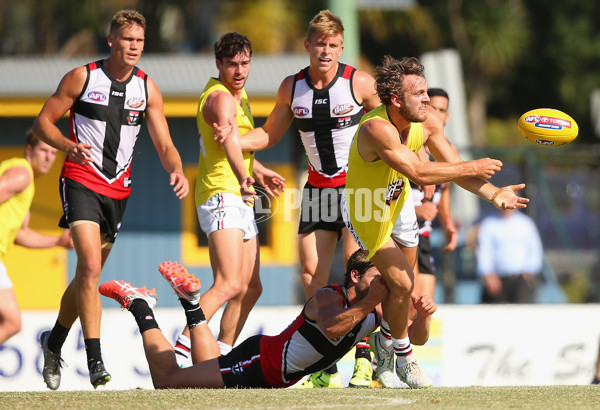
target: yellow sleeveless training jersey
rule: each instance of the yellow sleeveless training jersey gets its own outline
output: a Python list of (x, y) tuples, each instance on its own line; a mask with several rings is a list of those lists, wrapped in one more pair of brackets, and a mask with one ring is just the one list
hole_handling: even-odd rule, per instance
[[(410, 189), (410, 185), (407, 178), (389, 166), (381, 159), (371, 162), (364, 161), (358, 153), (357, 144), (357, 136), (363, 124), (368, 121), (376, 118), (391, 122), (387, 114), (385, 105), (381, 105), (363, 116), (350, 148), (348, 169), (345, 192), (345, 199), (352, 227), (364, 246), (372, 257), (390, 237), (395, 222), (402, 208), (407, 201)], [(412, 151), (417, 152), (423, 144), (423, 130), (422, 123), (411, 123), (407, 144)]]
[(25, 219), (26, 215), (30, 208), (35, 193), (34, 178), (32, 169), (28, 161), (23, 158), (12, 158), (4, 161), (0, 162), (0, 175), (10, 168), (22, 166), (26, 168), (30, 174), (31, 182), (25, 190), (15, 195), (5, 202), (0, 205), (0, 261), (2, 261), (8, 250), (14, 242), (15, 238)]
[[(216, 91), (230, 92), (218, 79), (211, 78), (200, 97), (197, 115), (197, 123), (199, 134), (200, 151), (195, 192), (195, 200), (196, 206), (200, 206), (213, 196), (222, 192), (230, 192), (240, 196), (240, 185), (228, 161), (223, 147), (214, 142), (212, 137), (214, 129), (211, 124), (207, 124), (203, 117), (202, 112), (205, 103), (209, 95)], [(245, 90), (243, 90), (241, 104), (237, 108), (236, 122), (241, 136), (254, 128), (254, 122)], [(248, 176), (252, 175), (254, 156), (253, 152), (243, 151), (245, 168)]]

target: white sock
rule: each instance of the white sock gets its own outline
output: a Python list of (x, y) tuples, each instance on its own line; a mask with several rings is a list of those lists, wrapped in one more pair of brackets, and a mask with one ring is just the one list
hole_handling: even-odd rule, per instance
[(174, 346), (174, 348), (176, 355), (177, 362), (180, 366), (186, 364), (189, 357), (191, 353), (191, 342), (189, 338), (182, 334), (181, 333), (178, 337)]
[(379, 340), (379, 341), (381, 345), (387, 352), (391, 352), (393, 348), (392, 340), (391, 335), (389, 328), (389, 324), (382, 318), (380, 327)]
[(223, 355), (223, 356), (227, 354), (231, 351), (233, 347), (220, 341), (217, 341), (220, 351), (221, 355)]
[(407, 358), (412, 356), (413, 353), (409, 337), (407, 336), (401, 339), (392, 338), (392, 342), (394, 347), (395, 355), (396, 353), (398, 363), (401, 365), (405, 363)]

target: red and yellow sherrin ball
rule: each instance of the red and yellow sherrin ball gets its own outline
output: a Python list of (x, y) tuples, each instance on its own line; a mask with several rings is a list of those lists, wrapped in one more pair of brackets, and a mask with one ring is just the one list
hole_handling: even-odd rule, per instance
[(578, 134), (579, 128), (576, 122), (567, 114), (559, 110), (546, 108), (541, 108), (528, 111), (521, 116), (518, 122), (519, 131), (529, 140), (537, 144), (545, 146), (558, 146), (570, 142), (576, 138)]

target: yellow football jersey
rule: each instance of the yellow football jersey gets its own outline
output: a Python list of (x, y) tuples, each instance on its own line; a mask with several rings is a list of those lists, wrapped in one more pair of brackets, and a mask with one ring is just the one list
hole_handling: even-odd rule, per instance
[[(207, 124), (203, 117), (202, 112), (205, 103), (209, 95), (216, 91), (230, 92), (218, 79), (211, 78), (200, 97), (197, 115), (197, 123), (199, 134), (200, 151), (195, 192), (195, 204), (199, 206), (215, 195), (222, 192), (230, 192), (240, 196), (240, 185), (229, 164), (223, 147), (217, 144), (212, 137), (214, 130), (211, 124)], [(236, 122), (239, 129), (240, 136), (248, 132), (254, 128), (254, 122), (245, 90), (243, 90), (241, 103), (237, 108)], [(254, 153), (243, 151), (246, 172), (248, 176), (252, 176)]]
[[(357, 136), (363, 124), (375, 118), (391, 122), (387, 114), (385, 105), (381, 105), (363, 116), (350, 148), (348, 170), (346, 181), (345, 198), (351, 223), (356, 235), (360, 238), (364, 247), (373, 255), (390, 237), (395, 222), (409, 196), (410, 186), (408, 179), (380, 159), (372, 162), (367, 162), (362, 159), (357, 148)], [(407, 146), (416, 153), (423, 144), (423, 130), (422, 123), (411, 123)]]
[(8, 200), (0, 204), (0, 261), (2, 261), (8, 250), (14, 242), (17, 233), (21, 227), (30, 208), (35, 192), (34, 177), (32, 169), (28, 161), (23, 158), (11, 158), (0, 163), (0, 175), (10, 168), (22, 166), (26, 168), (30, 174), (31, 182), (25, 190), (15, 195)]

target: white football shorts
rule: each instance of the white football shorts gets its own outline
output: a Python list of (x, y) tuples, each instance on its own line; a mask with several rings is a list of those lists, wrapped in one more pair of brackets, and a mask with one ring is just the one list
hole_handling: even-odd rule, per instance
[(254, 208), (245, 204), (240, 196), (234, 194), (229, 192), (224, 192), (213, 196), (207, 202), (197, 207), (197, 213), (200, 226), (207, 236), (216, 231), (223, 229), (239, 229), (243, 231), (244, 235), (243, 239), (246, 240), (258, 235), (258, 231), (254, 216)]
[(6, 267), (3, 262), (0, 262), (0, 289), (9, 289), (13, 288), (12, 282), (11, 281), (7, 273), (7, 271)]

